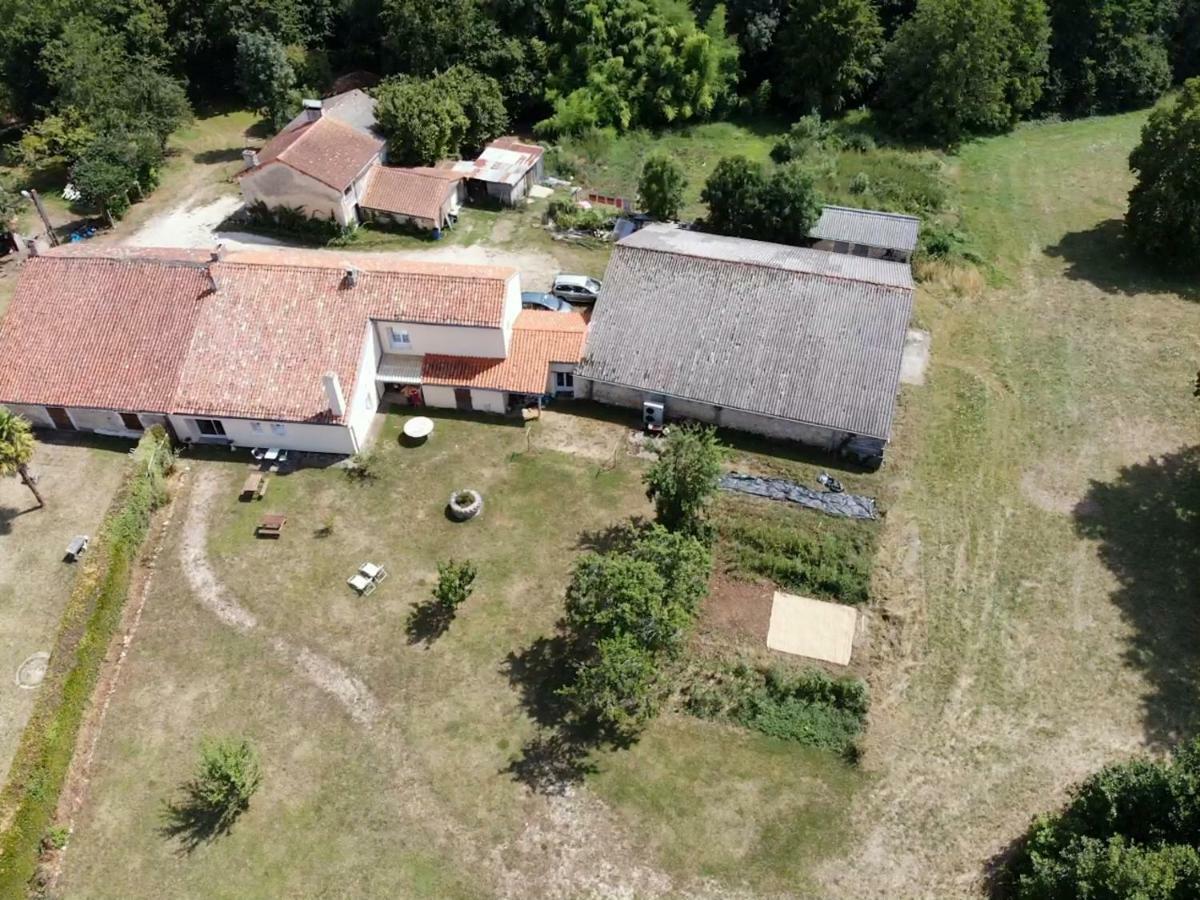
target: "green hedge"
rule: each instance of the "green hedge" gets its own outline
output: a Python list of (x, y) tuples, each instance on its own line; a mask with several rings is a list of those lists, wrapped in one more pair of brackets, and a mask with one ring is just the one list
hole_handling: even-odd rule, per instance
[(121, 487), (81, 567), (60, 623), (48, 670), (20, 742), (0, 798), (0, 809), (9, 825), (0, 838), (0, 898), (25, 898), (37, 869), (41, 843), (50, 827), (77, 740), (79, 729), (128, 594), (134, 565), (149, 528), (152, 512), (167, 500), (165, 480), (174, 463), (166, 432), (157, 427), (145, 434), (132, 456)]
[(840, 753), (850, 758), (857, 757), (857, 740), (863, 730), (869, 703), (866, 683), (854, 678), (835, 678), (818, 669), (795, 670), (778, 666), (758, 668), (741, 663), (727, 664), (691, 672), (683, 696), (683, 706), (687, 712), (702, 718), (730, 721), (770, 736)]

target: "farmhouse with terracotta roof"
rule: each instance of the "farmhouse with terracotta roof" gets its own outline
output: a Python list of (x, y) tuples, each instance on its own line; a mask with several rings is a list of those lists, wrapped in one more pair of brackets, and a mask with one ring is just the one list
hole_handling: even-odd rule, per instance
[(313, 101), (303, 112), (259, 150), (249, 149), (243, 152), (245, 167), (237, 176), (247, 205), (262, 203), (272, 209), (284, 207), (301, 208), (309, 217), (331, 219), (345, 227), (358, 222), (357, 204), (366, 190), (372, 168), (383, 162), (386, 142), (380, 137), (326, 112), (319, 101)]
[(38, 426), (133, 437), (154, 424), (168, 425), (183, 442), (352, 454), (361, 448), (385, 390), (397, 390), (416, 404), (500, 413), (557, 390), (558, 373), (571, 373), (579, 359), (587, 325), (578, 314), (521, 312), (519, 274), (507, 267), (444, 265), (401, 260), (381, 254), (264, 250), (217, 252), (71, 247), (32, 256), (21, 270), (13, 299), (0, 330), (0, 402)]

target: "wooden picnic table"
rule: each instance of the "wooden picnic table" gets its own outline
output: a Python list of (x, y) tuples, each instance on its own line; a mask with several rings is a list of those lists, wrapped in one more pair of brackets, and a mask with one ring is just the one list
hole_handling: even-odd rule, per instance
[(260, 499), (264, 496), (267, 484), (267, 480), (264, 474), (256, 471), (248, 474), (241, 489), (240, 496), (252, 495), (255, 499)]
[(256, 530), (257, 536), (272, 537), (280, 537), (287, 520), (285, 515), (275, 513), (271, 513), (263, 516)]

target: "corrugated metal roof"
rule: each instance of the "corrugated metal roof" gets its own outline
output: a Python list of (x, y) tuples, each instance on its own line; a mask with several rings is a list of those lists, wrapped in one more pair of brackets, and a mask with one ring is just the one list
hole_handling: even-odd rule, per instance
[(920, 222), (916, 217), (899, 214), (834, 206), (825, 206), (819, 220), (808, 235), (814, 239), (839, 241), (879, 248), (911, 252), (917, 247)]
[(846, 279), (899, 287), (911, 288), (913, 283), (910, 266), (903, 263), (835, 253), (808, 248), (735, 238), (684, 229), (667, 225), (650, 225), (623, 239), (618, 245), (666, 252), (713, 260), (779, 269), (831, 278)]
[[(579, 374), (589, 379), (887, 440), (894, 411), (904, 336), (913, 305), (912, 281), (896, 272), (902, 265), (736, 239), (682, 232), (668, 236), (660, 229), (644, 229), (616, 246), (590, 326)], [(832, 273), (816, 256), (846, 259), (854, 276)]]

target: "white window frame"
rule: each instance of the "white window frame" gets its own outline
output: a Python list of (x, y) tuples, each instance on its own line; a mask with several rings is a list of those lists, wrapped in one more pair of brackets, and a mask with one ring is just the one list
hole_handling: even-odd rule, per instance
[(389, 332), (388, 336), (390, 349), (400, 349), (411, 348), (412, 344), (410, 333), (405, 329), (401, 329), (394, 326), (389, 326)]

